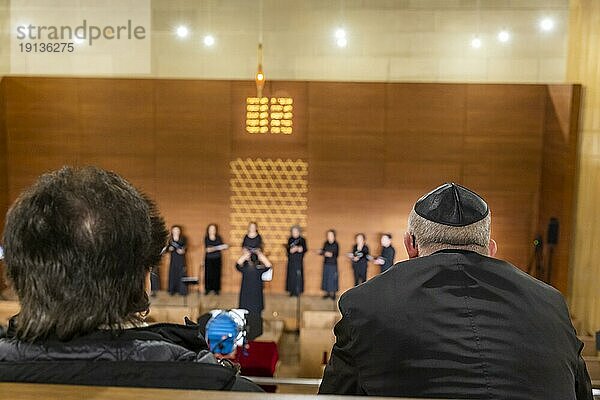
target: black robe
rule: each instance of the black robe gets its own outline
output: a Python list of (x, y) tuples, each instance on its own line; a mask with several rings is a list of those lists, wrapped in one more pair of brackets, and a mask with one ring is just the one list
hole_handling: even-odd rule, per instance
[(352, 265), (354, 273), (355, 285), (356, 286), (366, 281), (367, 279), (367, 267), (369, 252), (368, 246), (365, 243), (360, 251), (359, 251), (356, 244), (353, 246), (353, 250), (352, 252), (354, 256), (360, 258), (356, 262), (352, 260)]
[(582, 344), (576, 335), (563, 296), (554, 288), (533, 278), (507, 262), (466, 251), (448, 250), (396, 264), (390, 270), (345, 293), (338, 302), (342, 318), (335, 328), (336, 342), (320, 388), (320, 393), (404, 397), (533, 400), (592, 399), (590, 380), (581, 354)]
[(264, 308), (263, 286), (262, 275), (267, 269), (260, 265), (256, 266), (252, 263), (247, 261), (241, 266), (235, 263), (236, 269), (242, 273), (242, 279), (239, 300), (239, 308), (248, 310), (250, 313), (261, 314)]
[(170, 254), (169, 283), (169, 293), (172, 295), (178, 293), (182, 295), (187, 295), (187, 286), (180, 280), (186, 276), (186, 270), (185, 253), (181, 254), (177, 253), (176, 249), (186, 249), (186, 241), (184, 237), (180, 237), (178, 241), (171, 240), (168, 245), (167, 249)]
[(380, 257), (384, 260), (384, 264), (380, 266), (381, 268), (381, 273), (382, 273), (388, 270), (394, 263), (395, 254), (395, 250), (393, 246), (389, 245), (391, 246), (385, 247), (383, 247), (382, 250)]
[[(306, 250), (307, 251), (306, 242), (303, 237), (295, 238), (291, 237), (288, 239), (287, 250), (288, 259), (287, 268), (286, 291), (293, 295), (298, 295), (303, 293), (304, 287), (303, 261)], [(303, 252), (290, 253), (290, 248), (293, 246), (300, 246), (303, 248)]]
[(242, 248), (245, 248), (249, 250), (263, 249), (263, 243), (262, 238), (260, 234), (256, 234), (258, 235), (253, 238), (251, 238), (247, 235), (244, 236), (242, 244)]
[[(205, 255), (205, 292), (214, 291), (219, 294), (221, 287), (222, 254), (221, 249), (210, 253), (206, 252)], [(210, 240), (207, 234), (204, 240), (205, 248), (217, 246), (224, 244), (221, 238), (218, 234), (214, 240)]]
[(339, 290), (338, 273), (338, 267), (337, 260), (339, 252), (339, 247), (337, 241), (330, 243), (326, 240), (320, 252), (321, 256), (326, 252), (331, 252), (333, 257), (328, 257), (324, 256), (323, 275), (321, 289), (328, 293), (336, 292)]

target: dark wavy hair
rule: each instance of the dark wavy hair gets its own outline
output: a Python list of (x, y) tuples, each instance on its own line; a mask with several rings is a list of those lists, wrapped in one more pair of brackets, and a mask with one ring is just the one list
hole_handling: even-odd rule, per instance
[(209, 223), (206, 228), (205, 237), (206, 238), (210, 237), (209, 236), (209, 230), (211, 226), (214, 226), (215, 228), (215, 236), (219, 237), (219, 228), (218, 224), (214, 223)]
[(149, 301), (145, 289), (146, 272), (159, 264), (167, 236), (165, 225), (153, 202), (117, 174), (93, 167), (78, 169), (65, 167), (60, 170), (43, 175), (17, 199), (8, 212), (4, 231), (5, 259), (8, 277), (13, 284), (21, 304), (21, 310), (16, 319), (16, 336), (22, 340), (32, 341), (52, 335), (64, 340), (89, 333), (101, 327), (114, 330), (122, 329), (125, 324), (139, 323), (149, 308)]
[(174, 224), (176, 225), (172, 225), (168, 232), (168, 240), (169, 242), (173, 240), (173, 229), (177, 228), (180, 232), (179, 239), (180, 242), (187, 243), (187, 239), (183, 232), (183, 229), (181, 225)]

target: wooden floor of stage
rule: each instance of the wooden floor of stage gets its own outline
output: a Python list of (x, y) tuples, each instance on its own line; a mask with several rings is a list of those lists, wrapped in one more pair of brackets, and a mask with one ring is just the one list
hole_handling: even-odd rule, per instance
[[(307, 311), (337, 311), (337, 300), (324, 299), (320, 296), (308, 296), (304, 295), (299, 298), (281, 294), (265, 294), (265, 309), (262, 316), (266, 319), (275, 318), (287, 318), (294, 317), (298, 306), (298, 300), (300, 304), (300, 312)], [(226, 309), (237, 308), (239, 304), (239, 293), (221, 293), (219, 296), (212, 293), (208, 295), (197, 291), (191, 292), (186, 296), (176, 295), (170, 296), (167, 292), (159, 291), (156, 297), (151, 298), (151, 306), (178, 306), (199, 307), (202, 312), (206, 312), (213, 309)]]

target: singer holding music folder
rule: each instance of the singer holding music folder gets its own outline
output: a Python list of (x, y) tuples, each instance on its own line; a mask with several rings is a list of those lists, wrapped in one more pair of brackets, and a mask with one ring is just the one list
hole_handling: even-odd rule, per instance
[(182, 278), (186, 276), (186, 262), (185, 258), (186, 248), (186, 238), (183, 236), (181, 227), (177, 225), (172, 226), (167, 250), (170, 255), (169, 282), (169, 294), (174, 295), (178, 293), (182, 295), (187, 295), (187, 286), (182, 282)]
[(365, 235), (363, 233), (359, 233), (355, 235), (356, 244), (353, 246), (352, 253), (347, 254), (352, 262), (352, 266), (354, 273), (355, 283), (355, 287), (362, 283), (366, 281), (367, 277), (367, 267), (368, 261), (371, 257), (369, 253), (369, 249), (366, 243)]
[(381, 273), (383, 273), (389, 269), (394, 264), (395, 254), (395, 250), (391, 243), (392, 237), (391, 233), (384, 233), (381, 237), (381, 244), (382, 248), (381, 251), (381, 255), (372, 261), (376, 264), (379, 265), (381, 269)]
[(321, 288), (325, 293), (323, 297), (325, 299), (329, 298), (335, 301), (337, 291), (339, 290), (338, 277), (338, 267), (337, 260), (339, 252), (339, 246), (336, 240), (336, 234), (335, 230), (331, 229), (326, 232), (326, 240), (323, 245), (323, 247), (319, 250), (319, 254), (324, 257), (322, 284)]
[(286, 291), (292, 296), (298, 296), (303, 293), (304, 285), (303, 263), (304, 259), (304, 255), (307, 250), (306, 240), (302, 236), (301, 229), (298, 225), (294, 225), (291, 229), (291, 233), (286, 247), (288, 259), (287, 268)]
[(207, 296), (210, 292), (214, 292), (218, 296), (221, 288), (222, 252), (222, 250), (226, 250), (229, 246), (223, 242), (218, 232), (218, 226), (212, 222), (207, 228), (204, 240), (205, 248), (205, 259), (204, 263), (205, 269), (205, 293)]

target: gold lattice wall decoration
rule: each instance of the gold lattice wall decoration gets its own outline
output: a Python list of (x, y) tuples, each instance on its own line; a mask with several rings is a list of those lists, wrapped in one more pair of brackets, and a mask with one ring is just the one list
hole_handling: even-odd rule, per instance
[(230, 162), (231, 175), (230, 186), (231, 193), (230, 202), (231, 211), (230, 216), (230, 236), (235, 248), (231, 252), (232, 258), (237, 259), (240, 254), (240, 246), (250, 221), (256, 221), (265, 246), (265, 252), (273, 263), (280, 267), (286, 259), (285, 245), (289, 236), (291, 226), (298, 223), (303, 229), (306, 225), (307, 211), (308, 177), (308, 163), (302, 160), (260, 159), (238, 159)]
[(257, 133), (292, 134), (293, 128), (293, 99), (288, 97), (250, 97), (246, 99), (246, 131), (249, 133)]

